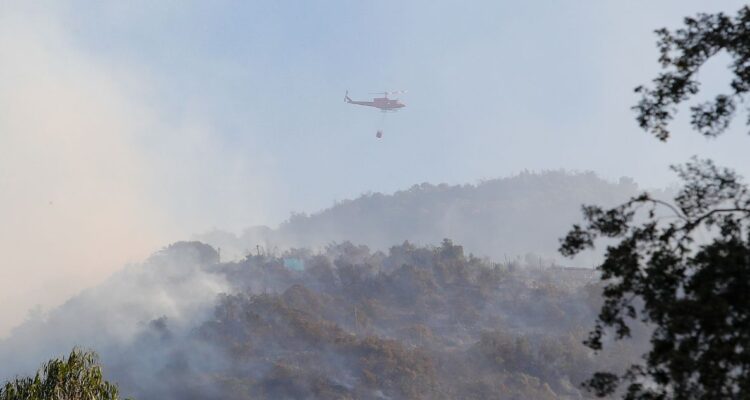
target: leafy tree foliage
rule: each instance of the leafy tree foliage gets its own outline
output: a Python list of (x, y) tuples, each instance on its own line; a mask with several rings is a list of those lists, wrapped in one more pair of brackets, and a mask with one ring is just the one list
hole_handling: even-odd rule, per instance
[(733, 75), (730, 93), (717, 95), (714, 100), (691, 107), (691, 125), (705, 136), (714, 137), (725, 131), (736, 111), (737, 103), (750, 89), (750, 7), (742, 7), (734, 18), (721, 13), (713, 14), (700, 14), (694, 18), (685, 18), (684, 27), (673, 32), (663, 28), (656, 31), (659, 38), (660, 63), (666, 71), (660, 74), (653, 80), (654, 88), (639, 86), (635, 91), (643, 94), (642, 100), (633, 108), (638, 112), (637, 121), (641, 127), (649, 131), (662, 141), (667, 140), (670, 133), (667, 126), (676, 113), (676, 106), (698, 93), (699, 85), (696, 76), (699, 70), (710, 58), (723, 51), (733, 59), (730, 68)]
[[(712, 161), (694, 158), (683, 166), (673, 167), (684, 184), (671, 204), (644, 193), (617, 207), (606, 209), (596, 206), (583, 206), (585, 226), (575, 225), (562, 242), (561, 253), (571, 256), (593, 246), (597, 238), (608, 238), (617, 242), (608, 247), (605, 259), (599, 268), (602, 273), (604, 301), (594, 329), (585, 343), (594, 350), (601, 350), (609, 332), (619, 339), (630, 336), (633, 321), (643, 321), (652, 326), (651, 346), (642, 363), (632, 365), (625, 373), (597, 372), (586, 384), (598, 397), (616, 393), (621, 383), (628, 382), (622, 393), (626, 399), (709, 399), (750, 397), (750, 192), (739, 176), (730, 169), (717, 167)], [(658, 29), (660, 61), (666, 70), (654, 80), (655, 88), (637, 87), (643, 97), (635, 107), (638, 123), (663, 141), (669, 137), (668, 124), (676, 112), (676, 106), (698, 92), (699, 84), (694, 78), (701, 65), (722, 50), (732, 57), (732, 93), (717, 96), (713, 102), (693, 106), (691, 124), (703, 135), (713, 137), (725, 131), (734, 115), (737, 103), (750, 88), (750, 8), (744, 6), (734, 18), (721, 14), (703, 14), (685, 20), (685, 26), (673, 32)]]
[(0, 400), (119, 400), (118, 387), (104, 379), (95, 353), (74, 349), (67, 358), (50, 360), (39, 370), (33, 378), (29, 377), (17, 378), (0, 387)]
[[(685, 184), (675, 199), (675, 207), (644, 194), (608, 211), (596, 206), (584, 206), (585, 227), (576, 225), (563, 241), (562, 252), (569, 256), (592, 246), (598, 237), (615, 238), (620, 242), (608, 248), (605, 261), (599, 267), (607, 284), (603, 291), (605, 299), (596, 325), (586, 344), (596, 350), (601, 350), (606, 327), (614, 328), (617, 339), (630, 336), (628, 320), (638, 318), (655, 325), (645, 365), (633, 365), (623, 377), (630, 382), (626, 398), (650, 398), (706, 399), (746, 397), (750, 392), (750, 283), (750, 193), (733, 171), (719, 168), (709, 161), (694, 160), (683, 167), (675, 168)], [(612, 394), (620, 378), (610, 373), (599, 373), (588, 384), (599, 395)], [(708, 235), (713, 237), (707, 244), (696, 239)], [(634, 222), (642, 213), (646, 214), (642, 223)], [(659, 212), (665, 207), (668, 213)]]

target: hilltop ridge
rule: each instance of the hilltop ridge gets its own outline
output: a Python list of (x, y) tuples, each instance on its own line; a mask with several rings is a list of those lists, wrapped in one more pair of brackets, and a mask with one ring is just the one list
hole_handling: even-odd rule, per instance
[[(592, 172), (572, 172), (557, 170), (537, 173), (525, 172), (510, 177), (487, 180), (474, 184), (455, 185), (422, 183), (392, 194), (366, 193), (354, 199), (341, 201), (326, 209), (311, 214), (295, 213), (275, 229), (263, 226), (249, 228), (239, 235), (217, 230), (194, 237), (221, 249), (230, 257), (238, 259), (250, 253), (255, 253), (259, 246), (266, 249), (302, 247), (321, 248), (333, 242), (349, 241), (383, 251), (394, 244), (408, 241), (420, 245), (435, 243), (447, 237), (460, 243), (471, 253), (500, 261), (533, 254), (546, 260), (562, 261), (557, 253), (558, 240), (572, 225), (580, 220), (580, 208), (582, 204), (614, 205), (639, 192), (639, 186), (630, 178), (620, 178), (617, 183), (604, 180)], [(579, 262), (588, 266), (594, 261), (583, 258)]]

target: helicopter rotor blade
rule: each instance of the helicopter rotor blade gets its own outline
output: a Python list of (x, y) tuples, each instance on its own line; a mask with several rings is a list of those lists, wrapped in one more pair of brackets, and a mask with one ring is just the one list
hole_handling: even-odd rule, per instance
[(407, 90), (397, 90), (395, 91), (389, 91), (373, 92), (369, 92), (369, 94), (375, 94), (387, 96), (392, 95), (402, 94), (407, 93)]

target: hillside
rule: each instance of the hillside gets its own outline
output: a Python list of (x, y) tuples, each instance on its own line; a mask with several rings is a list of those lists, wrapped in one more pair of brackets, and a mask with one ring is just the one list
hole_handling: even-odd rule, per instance
[(123, 394), (139, 399), (528, 399), (574, 399), (582, 397), (579, 383), (599, 367), (620, 369), (639, 352), (633, 347), (614, 346), (598, 358), (581, 344), (592, 323), (599, 304), (599, 289), (592, 271), (492, 263), (466, 255), (462, 247), (447, 240), (436, 247), (420, 247), (407, 243), (390, 248), (386, 253), (346, 243), (328, 246), (323, 252), (297, 250), (277, 255), (250, 256), (238, 262), (218, 263), (216, 250), (199, 242), (176, 243), (155, 254), (143, 264), (131, 266), (98, 287), (87, 290), (51, 312), (33, 317), (0, 344), (0, 379), (26, 372), (41, 360), (67, 352), (75, 345), (99, 351), (108, 377), (120, 384)]
[[(197, 236), (197, 239), (221, 248), (229, 258), (240, 258), (250, 252), (255, 253), (259, 245), (266, 249), (298, 247), (320, 248), (332, 242), (349, 241), (382, 250), (407, 240), (418, 245), (437, 243), (444, 238), (450, 238), (463, 245), (468, 252), (498, 260), (515, 259), (531, 253), (544, 259), (562, 262), (557, 254), (558, 240), (573, 224), (581, 220), (580, 210), (581, 204), (615, 205), (638, 192), (638, 186), (629, 178), (622, 178), (616, 183), (608, 182), (591, 173), (574, 173), (562, 171), (548, 171), (540, 173), (524, 173), (508, 178), (488, 180), (475, 185), (422, 184), (388, 195), (377, 193), (366, 194), (352, 200), (342, 201), (327, 209), (313, 214), (295, 214), (277, 228), (254, 227), (237, 236), (226, 232), (216, 231)], [(593, 260), (580, 258), (579, 262), (591, 267)]]
[(223, 258), (213, 246), (199, 242), (181, 242), (168, 246), (140, 264), (129, 266), (99, 286), (86, 290), (56, 309), (33, 315), (0, 344), (0, 379), (28, 373), (43, 360), (68, 353), (74, 345), (99, 351), (108, 376), (120, 384), (124, 394), (139, 399), (287, 399), (310, 398), (341, 399), (576, 399), (584, 396), (579, 383), (598, 368), (621, 370), (643, 350), (641, 340), (610, 348), (599, 358), (582, 345), (600, 304), (596, 272), (585, 268), (561, 268), (556, 253), (559, 239), (579, 217), (581, 203), (613, 204), (637, 193), (638, 187), (627, 178), (611, 184), (590, 173), (525, 173), (513, 177), (460, 186), (422, 184), (390, 195), (367, 194), (311, 215), (295, 215), (277, 228), (256, 227), (238, 236), (216, 230), (200, 238), (222, 249)]

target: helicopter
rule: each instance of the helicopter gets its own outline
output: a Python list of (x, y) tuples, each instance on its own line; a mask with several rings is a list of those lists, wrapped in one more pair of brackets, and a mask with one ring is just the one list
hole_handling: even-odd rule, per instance
[(405, 91), (391, 91), (371, 93), (372, 94), (381, 94), (384, 96), (375, 98), (371, 101), (354, 101), (348, 96), (348, 92), (347, 90), (344, 99), (346, 103), (358, 105), (374, 107), (380, 109), (382, 112), (395, 111), (406, 106), (397, 99), (389, 99), (388, 96), (398, 94), (405, 93)]

